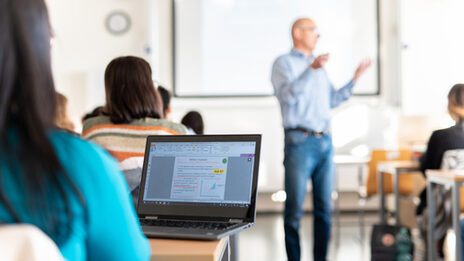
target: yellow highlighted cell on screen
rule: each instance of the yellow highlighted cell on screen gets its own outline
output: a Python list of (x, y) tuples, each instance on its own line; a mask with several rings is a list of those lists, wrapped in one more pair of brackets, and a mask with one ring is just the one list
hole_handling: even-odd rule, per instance
[(213, 169), (212, 172), (214, 174), (224, 174), (225, 173), (225, 169)]

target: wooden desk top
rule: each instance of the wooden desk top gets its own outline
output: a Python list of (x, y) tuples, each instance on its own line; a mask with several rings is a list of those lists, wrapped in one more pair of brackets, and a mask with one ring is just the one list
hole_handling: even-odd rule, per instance
[(383, 161), (378, 163), (378, 168), (382, 168), (382, 169), (386, 168), (403, 169), (415, 170), (419, 170), (420, 165), (419, 162), (415, 161)]
[(184, 240), (165, 239), (149, 238), (149, 242), (151, 247), (151, 261), (159, 261), (157, 260), (170, 261), (217, 261), (223, 252), (228, 242), (228, 236), (217, 241), (206, 241)]
[(446, 180), (460, 181), (464, 181), (464, 170), (426, 170), (426, 174), (427, 178), (431, 177), (438, 178)]

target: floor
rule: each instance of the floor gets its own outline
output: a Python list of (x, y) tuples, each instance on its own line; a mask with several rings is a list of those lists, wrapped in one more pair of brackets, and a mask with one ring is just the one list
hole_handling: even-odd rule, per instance
[[(254, 227), (240, 233), (239, 238), (239, 261), (246, 261), (251, 260), (256, 261), (260, 260), (273, 261), (279, 261), (286, 260), (286, 255), (284, 241), (283, 221), (282, 214), (258, 214)], [(378, 221), (378, 216), (375, 214), (366, 214), (366, 220), (364, 234), (364, 243), (361, 243), (360, 232), (357, 213), (349, 214), (344, 213), (340, 215), (340, 226), (336, 226), (336, 221), (333, 219), (332, 234), (332, 238), (330, 243), (328, 260), (370, 260), (369, 249), (368, 243), (372, 225)], [(301, 232), (302, 260), (312, 260), (312, 230), (313, 223), (312, 215), (309, 213), (302, 218)], [(338, 234), (337, 228), (340, 229)]]

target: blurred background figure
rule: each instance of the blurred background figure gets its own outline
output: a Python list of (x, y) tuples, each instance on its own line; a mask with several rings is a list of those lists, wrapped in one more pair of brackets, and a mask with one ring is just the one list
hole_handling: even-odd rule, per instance
[(55, 122), (56, 126), (62, 129), (67, 130), (71, 132), (75, 132), (75, 127), (74, 123), (70, 120), (68, 108), (68, 99), (62, 94), (58, 92), (56, 92), (56, 105)]
[(164, 119), (170, 119), (171, 108), (170, 106), (171, 94), (167, 89), (160, 85), (159, 84), (157, 89), (161, 97), (163, 104), (163, 111)]
[(186, 125), (189, 134), (195, 134), (200, 135), (204, 134), (204, 123), (202, 117), (200, 113), (196, 111), (190, 111), (182, 118), (181, 122), (185, 127)]

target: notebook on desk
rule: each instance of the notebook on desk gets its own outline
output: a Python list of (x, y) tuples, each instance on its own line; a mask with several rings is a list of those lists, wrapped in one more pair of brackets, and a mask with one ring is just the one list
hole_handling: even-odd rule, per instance
[(261, 135), (175, 135), (171, 136), (149, 136), (147, 140), (137, 210), (144, 234), (149, 237), (175, 238), (209, 240), (216, 240), (252, 226), (255, 220), (259, 161), (261, 141)]

